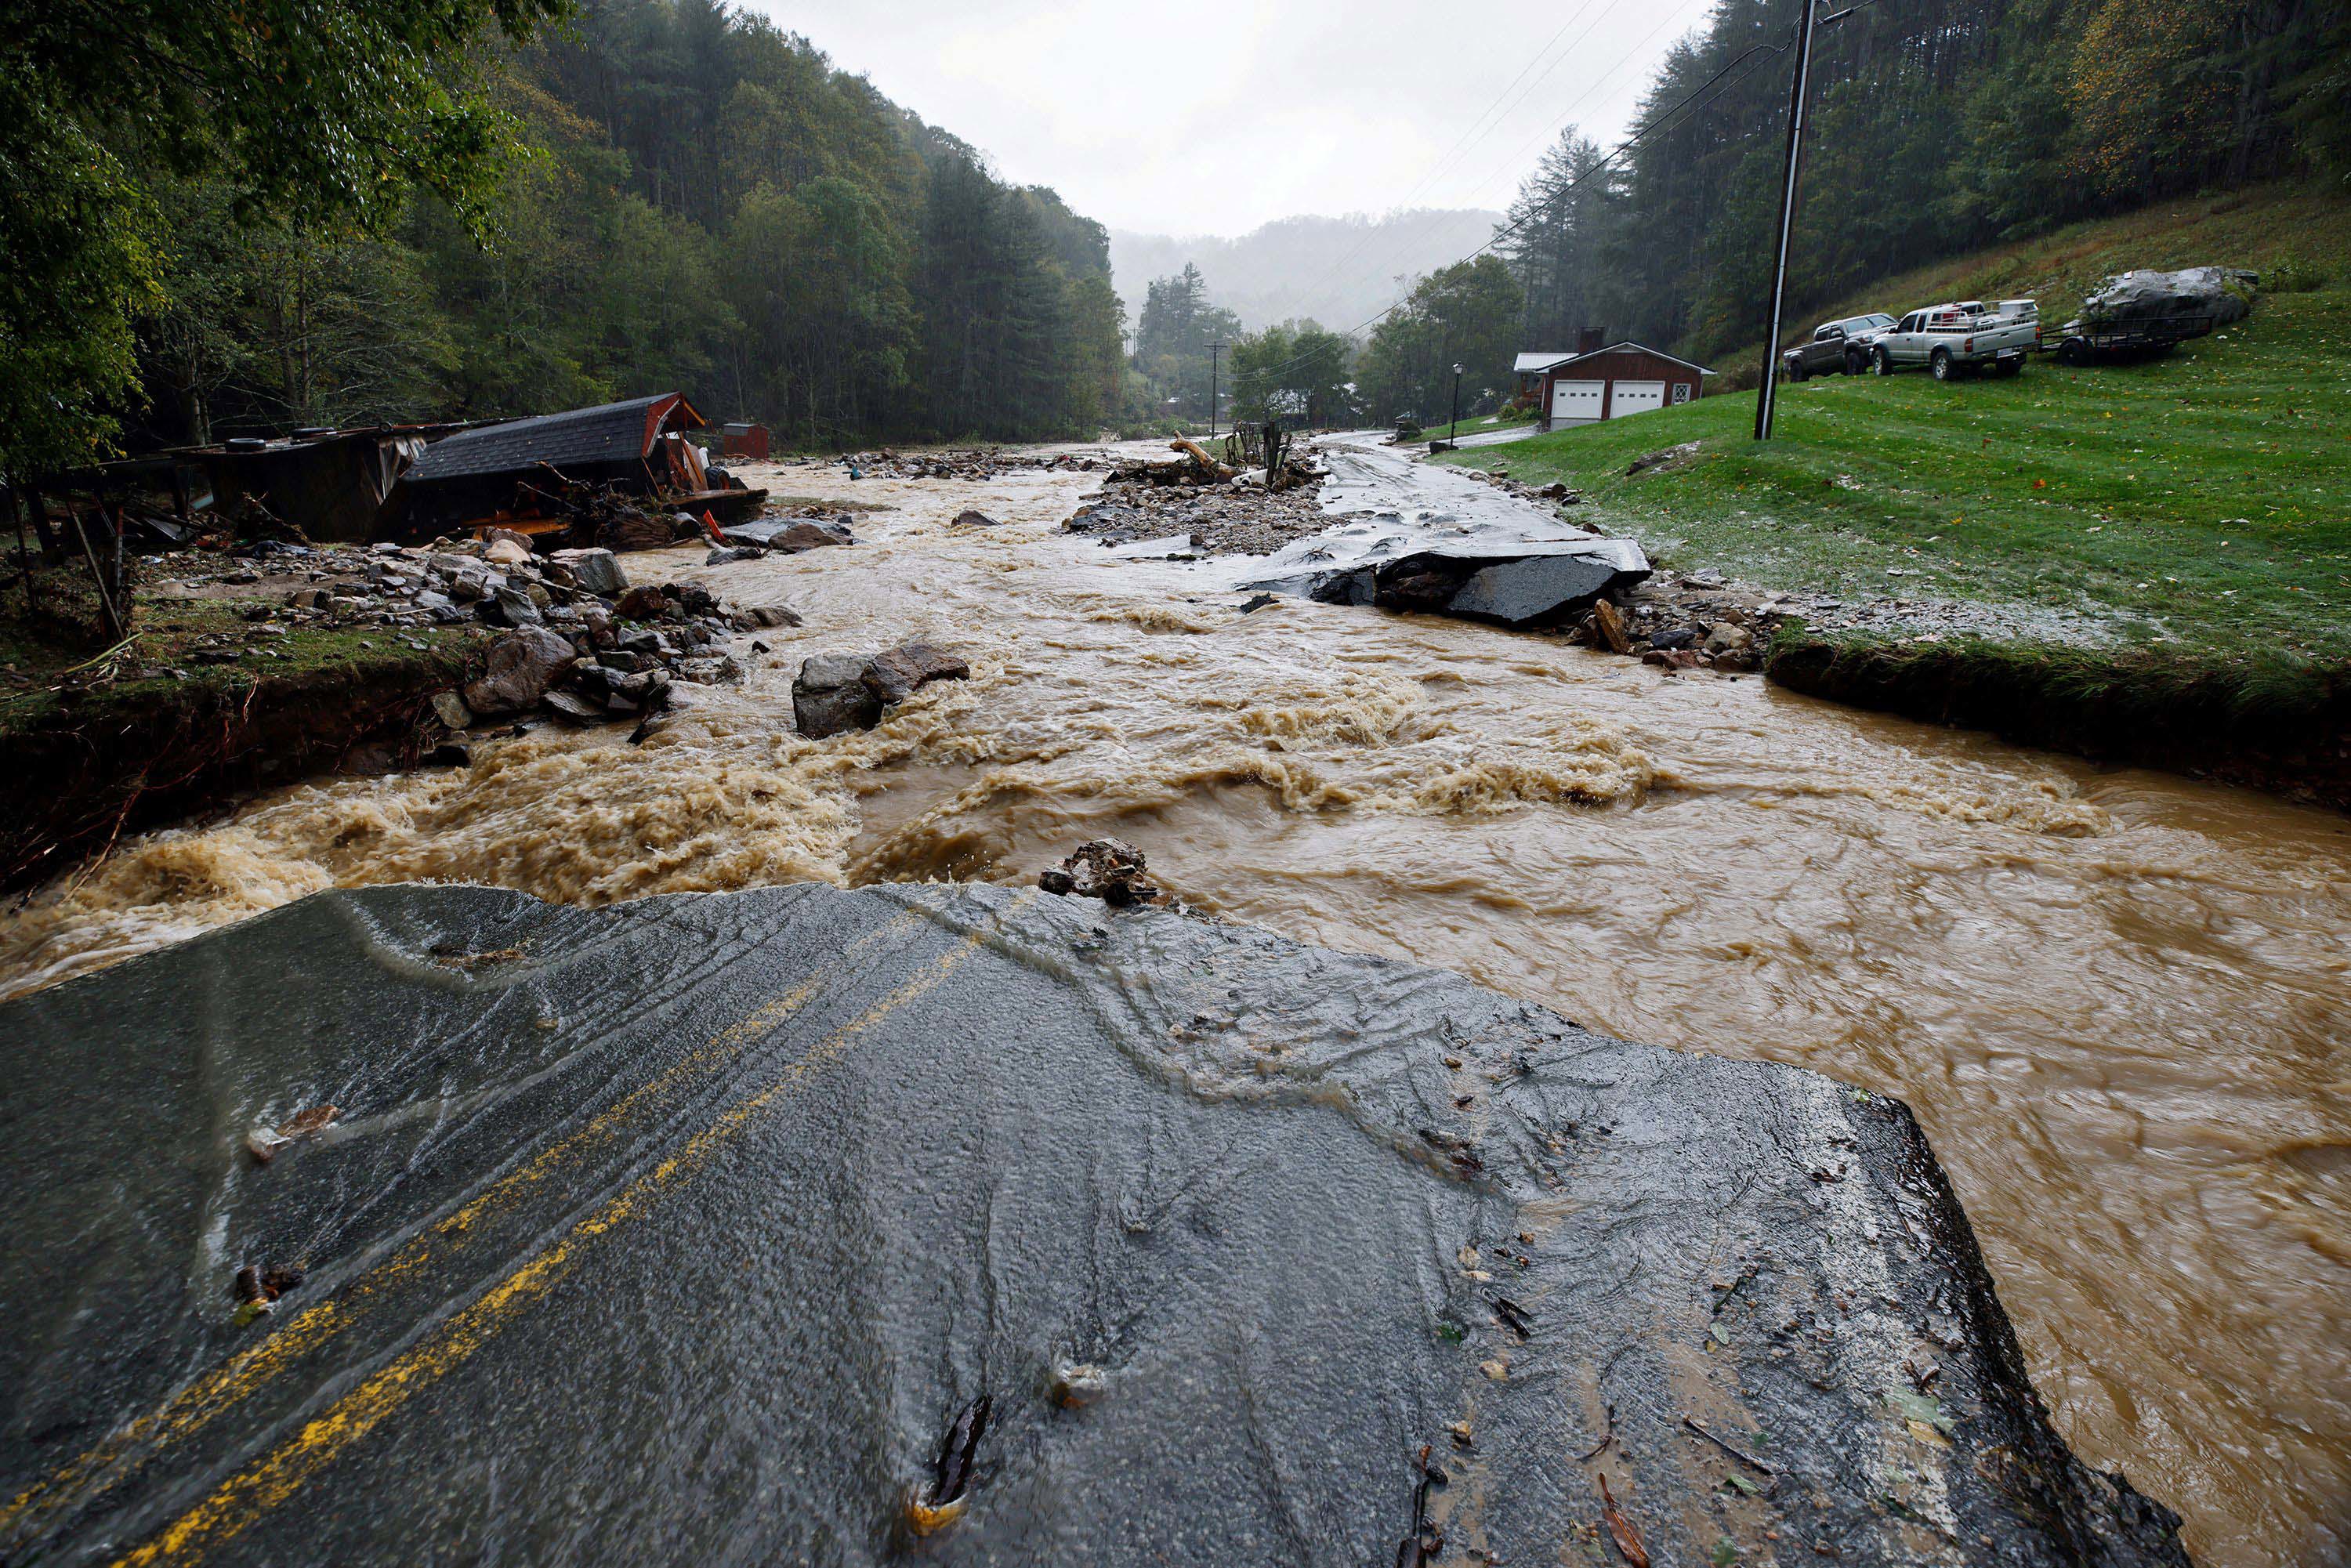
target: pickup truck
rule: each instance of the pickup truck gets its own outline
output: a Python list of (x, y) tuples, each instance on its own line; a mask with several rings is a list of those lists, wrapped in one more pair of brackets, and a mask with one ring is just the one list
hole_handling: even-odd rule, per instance
[(1870, 362), (1870, 349), (1878, 335), (1896, 323), (1895, 317), (1880, 312), (1827, 322), (1816, 328), (1809, 340), (1785, 350), (1782, 357), (1783, 372), (1789, 381), (1802, 381), (1814, 374), (1861, 374)]
[(1953, 302), (1912, 311), (1875, 340), (1870, 352), (1877, 375), (1893, 375), (1897, 370), (1924, 365), (1938, 381), (1948, 381), (1986, 366), (2003, 377), (2016, 374), (2040, 339), (2037, 303), (2031, 299), (2011, 299), (1991, 307), (1980, 301)]

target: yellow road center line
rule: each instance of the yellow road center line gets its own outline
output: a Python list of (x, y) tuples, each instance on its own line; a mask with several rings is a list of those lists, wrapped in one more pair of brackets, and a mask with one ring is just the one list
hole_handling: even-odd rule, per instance
[(145, 1568), (149, 1563), (193, 1562), (296, 1494), (310, 1479), (425, 1388), (461, 1364), (501, 1331), (518, 1311), (542, 1297), (565, 1276), (584, 1247), (635, 1218), (674, 1180), (695, 1173), (767, 1108), (790, 1094), (810, 1072), (838, 1058), (852, 1041), (890, 1013), (934, 988), (983, 945), (983, 935), (978, 929), (789, 1067), (775, 1083), (735, 1103), (673, 1155), (440, 1327), (428, 1341), (392, 1361), (269, 1454), (226, 1480), (154, 1539), (116, 1561), (116, 1568)]
[(704, 1069), (721, 1065), (794, 1014), (828, 984), (831, 977), (865, 947), (924, 924), (922, 915), (910, 910), (852, 940), (809, 978), (714, 1036), (711, 1041), (657, 1075), (398, 1249), (392, 1257), (346, 1285), (336, 1296), (305, 1309), (259, 1343), (190, 1383), (162, 1406), (138, 1416), (0, 1507), (0, 1533), (31, 1514), (70, 1502), (87, 1483), (146, 1442), (167, 1443), (188, 1437), (266, 1385), (276, 1375), (352, 1326), (367, 1299), (435, 1259), (435, 1242), (445, 1238), (451, 1249), (461, 1249), (474, 1223), (549, 1179), (561, 1167), (628, 1124), (638, 1112)]

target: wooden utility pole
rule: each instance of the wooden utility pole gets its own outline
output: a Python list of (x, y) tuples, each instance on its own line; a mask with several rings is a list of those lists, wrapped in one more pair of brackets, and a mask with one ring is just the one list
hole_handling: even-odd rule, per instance
[(1764, 347), (1753, 439), (1771, 440), (1776, 397), (1776, 379), (1793, 213), (1797, 196), (1809, 75), (1816, 23), (1816, 0), (1800, 0), (1801, 15), (1792, 94), (1785, 165), (1769, 315), (1769, 329)]
[(1217, 399), (1217, 357), (1226, 343), (1219, 341), (1211, 344), (1211, 375), (1209, 406), (1212, 438), (1217, 432), (1218, 418)]

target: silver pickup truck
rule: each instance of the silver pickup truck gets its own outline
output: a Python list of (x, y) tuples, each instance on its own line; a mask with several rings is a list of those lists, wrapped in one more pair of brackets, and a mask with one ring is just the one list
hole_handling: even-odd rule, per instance
[(1991, 306), (1981, 301), (1960, 301), (1914, 310), (1876, 339), (1872, 348), (1873, 365), (1878, 375), (1891, 375), (1900, 369), (1926, 366), (1937, 381), (1948, 381), (1984, 367), (2003, 377), (2016, 374), (2039, 340), (2038, 304), (2032, 299), (2010, 299)]

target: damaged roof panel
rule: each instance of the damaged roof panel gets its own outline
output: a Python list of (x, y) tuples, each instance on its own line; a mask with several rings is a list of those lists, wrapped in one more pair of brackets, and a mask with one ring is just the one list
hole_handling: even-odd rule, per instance
[(700, 427), (704, 422), (679, 393), (671, 392), (514, 421), (460, 433), (433, 444), (405, 476), (419, 483), (514, 472), (547, 462), (560, 467), (632, 461), (645, 457), (672, 411), (683, 411), (684, 427)]

